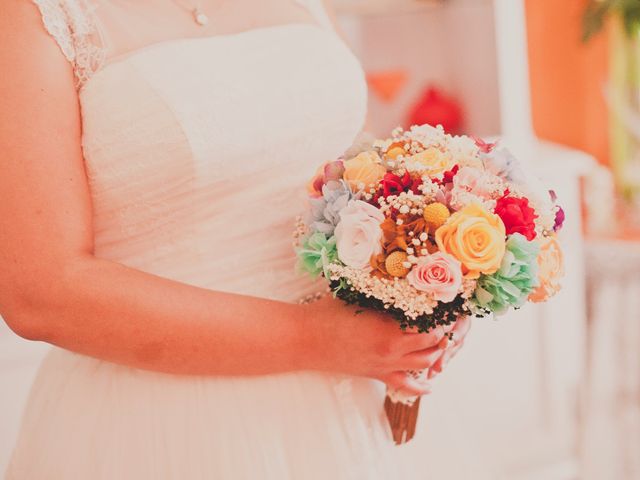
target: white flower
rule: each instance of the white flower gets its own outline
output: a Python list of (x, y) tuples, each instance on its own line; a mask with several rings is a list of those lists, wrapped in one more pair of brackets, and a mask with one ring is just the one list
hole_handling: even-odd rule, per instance
[(428, 175), (424, 175), (422, 178), (422, 184), (418, 187), (419, 191), (423, 194), (424, 198), (424, 203), (429, 203), (433, 202), (437, 195), (440, 191), (440, 186), (432, 181)]
[(425, 124), (423, 125), (415, 125), (411, 127), (409, 131), (405, 134), (407, 138), (418, 141), (424, 145), (443, 145), (446, 141), (447, 136), (441, 124), (435, 127)]
[(518, 185), (525, 184), (527, 181), (527, 177), (519, 161), (512, 155), (510, 151), (505, 148), (500, 148), (492, 151), (491, 153), (483, 155), (484, 164), (486, 169), (490, 172)]
[(456, 211), (460, 210), (470, 204), (475, 203), (481, 205), (485, 209), (489, 211), (494, 211), (496, 204), (496, 200), (483, 198), (465, 190), (459, 189), (452, 189), (446, 196), (446, 201), (450, 208)]
[(498, 198), (503, 195), (505, 188), (503, 181), (496, 175), (490, 172), (475, 168), (469, 167), (463, 167), (458, 171), (453, 180), (454, 189), (466, 191), (486, 200)]
[(382, 252), (382, 232), (380, 225), (385, 219), (384, 214), (372, 205), (360, 200), (351, 200), (340, 213), (340, 221), (336, 227), (335, 234), (337, 242), (338, 258), (349, 267), (370, 271), (370, 258)]
[(467, 136), (456, 136), (450, 138), (447, 146), (453, 158), (453, 163), (460, 165), (461, 167), (468, 166), (478, 168), (481, 166), (481, 162), (478, 156), (478, 148), (474, 140)]

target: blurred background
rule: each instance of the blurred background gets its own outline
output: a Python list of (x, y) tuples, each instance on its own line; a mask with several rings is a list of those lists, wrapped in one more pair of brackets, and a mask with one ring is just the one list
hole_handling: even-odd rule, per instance
[(406, 449), (408, 456), (421, 449), (432, 470), (432, 479), (640, 479), (640, 0), (340, 0), (341, 26), (367, 70), (370, 93), (370, 129), (383, 135), (396, 125), (419, 123), (442, 124), (448, 132), (498, 137), (557, 192), (569, 218), (563, 237), (567, 273), (562, 293), (546, 305), (529, 306), (497, 322), (475, 322), (465, 351), (457, 357), (423, 405), (421, 437)]
[[(433, 394), (422, 401), (419, 436), (402, 451), (407, 455), (423, 455), (432, 479), (507, 479), (511, 480), (640, 479), (640, 0), (335, 0), (343, 32), (366, 69), (370, 93), (368, 129), (384, 136), (395, 126), (419, 123), (442, 124), (448, 132), (499, 138), (556, 191), (569, 219), (562, 234), (566, 266), (564, 290), (547, 305), (530, 305), (498, 322), (476, 320), (464, 350), (437, 382)], [(5, 469), (29, 387), (46, 346), (17, 339), (0, 323), (0, 472)]]

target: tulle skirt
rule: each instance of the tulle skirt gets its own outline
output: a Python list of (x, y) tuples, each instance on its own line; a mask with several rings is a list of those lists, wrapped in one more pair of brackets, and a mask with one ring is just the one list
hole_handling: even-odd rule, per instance
[(261, 480), (314, 479), (331, 480), (424, 479), (425, 473), (409, 468), (398, 455), (400, 449), (393, 444), (383, 408), (384, 385), (371, 380), (308, 372), (252, 377), (193, 377), (162, 374), (134, 369), (53, 348), (44, 360), (32, 389), (19, 438), (7, 474), (7, 480), (155, 480), (242, 479)]

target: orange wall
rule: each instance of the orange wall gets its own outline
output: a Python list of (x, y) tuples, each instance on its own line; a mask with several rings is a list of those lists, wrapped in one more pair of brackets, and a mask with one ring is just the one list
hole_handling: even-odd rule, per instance
[(607, 36), (604, 32), (594, 38), (586, 45), (581, 42), (581, 18), (586, 0), (525, 0), (526, 4), (530, 62), (530, 75), (532, 95), (532, 109), (534, 128), (539, 137), (587, 151), (604, 163), (608, 162), (608, 116), (602, 93), (607, 76)]

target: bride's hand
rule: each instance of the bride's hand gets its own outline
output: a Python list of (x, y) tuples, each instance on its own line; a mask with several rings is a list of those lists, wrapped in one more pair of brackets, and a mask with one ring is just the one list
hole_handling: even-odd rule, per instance
[(436, 360), (429, 370), (428, 379), (431, 379), (441, 373), (451, 359), (457, 354), (464, 344), (466, 336), (471, 326), (471, 317), (463, 317), (456, 321), (452, 326), (452, 338), (443, 341), (443, 348), (441, 356)]
[(389, 387), (402, 390), (411, 395), (422, 395), (430, 391), (429, 385), (414, 379), (405, 373), (406, 370), (421, 370), (431, 367), (442, 355), (442, 340), (446, 331), (440, 326), (428, 333), (403, 332), (399, 327), (398, 323), (386, 314), (347, 305), (328, 296), (307, 306), (311, 309), (312, 322), (308, 326), (314, 330), (313, 352), (308, 352), (314, 357), (314, 364), (318, 369), (374, 378), (385, 382)]

